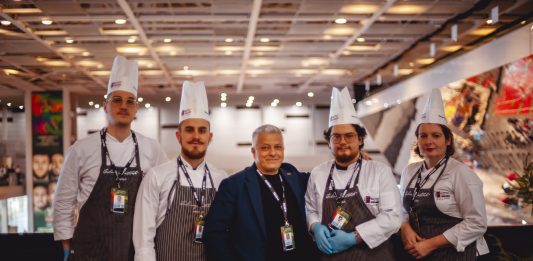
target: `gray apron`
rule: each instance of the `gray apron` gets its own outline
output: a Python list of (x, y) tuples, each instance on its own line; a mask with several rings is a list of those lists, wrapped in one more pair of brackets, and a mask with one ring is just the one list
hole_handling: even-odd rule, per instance
[[(194, 242), (195, 231), (194, 227), (194, 223), (201, 212), (205, 218), (216, 193), (211, 175), (206, 165), (207, 174), (211, 183), (211, 188), (206, 188), (204, 200), (202, 206), (198, 207), (192, 192), (190, 186), (181, 186), (179, 183), (179, 162), (178, 164), (178, 177), (174, 182), (169, 193), (168, 200), (174, 193), (172, 204), (169, 204), (163, 221), (157, 229), (155, 239), (155, 246), (156, 256), (158, 261), (199, 260), (206, 260), (205, 249), (202, 243), (198, 243)], [(201, 188), (194, 188), (197, 194), (201, 196)]]
[[(133, 260), (134, 256), (134, 250), (132, 240), (133, 216), (135, 203), (137, 192), (143, 176), (141, 171), (138, 145), (135, 134), (132, 131), (132, 137), (135, 144), (135, 154), (125, 167), (114, 167), (114, 165), (110, 160), (111, 166), (107, 162), (108, 152), (105, 144), (106, 130), (102, 128), (101, 135), (101, 156), (102, 162), (98, 178), (88, 199), (80, 210), (78, 222), (75, 229), (71, 244), (71, 253), (68, 260), (111, 260), (115, 261), (128, 260)], [(120, 188), (128, 191), (127, 211), (124, 214), (111, 212), (111, 203), (110, 194), (113, 187), (117, 187), (117, 172), (120, 180)], [(134, 158), (135, 162), (135, 167), (129, 167)]]
[[(390, 238), (375, 248), (371, 249), (362, 241), (354, 247), (340, 253), (327, 256), (327, 255), (322, 254), (320, 260), (336, 260), (340, 261), (349, 260), (370, 260), (374, 261), (389, 260), (395, 260), (393, 244)], [(344, 199), (345, 203), (341, 206), (351, 215), (350, 221), (343, 227), (343, 231), (352, 233), (356, 226), (367, 221), (374, 219), (375, 217), (367, 207), (362, 198), (358, 188), (359, 173), (358, 173), (355, 180), (353, 188), (349, 188)], [(337, 202), (333, 192), (330, 188), (330, 178), (326, 185), (323, 201), (322, 216), (321, 223), (327, 226), (333, 219), (332, 213), (337, 209)], [(342, 191), (337, 190), (339, 195)]]
[[(440, 211), (437, 207), (434, 197), (434, 187), (444, 172), (446, 163), (432, 186), (427, 189), (420, 189), (413, 202), (413, 195), (415, 188), (410, 186), (418, 175), (418, 171), (409, 182), (405, 191), (403, 199), (403, 205), (406, 210), (413, 208), (413, 212), (409, 216), (409, 222), (412, 228), (423, 238), (428, 239), (444, 233), (444, 232), (462, 221), (463, 219), (450, 216)], [(447, 260), (451, 261), (460, 260), (476, 260), (476, 241), (465, 248), (465, 252), (457, 252), (455, 248), (451, 246), (435, 250), (430, 254), (423, 259), (425, 260), (437, 260), (442, 261)]]

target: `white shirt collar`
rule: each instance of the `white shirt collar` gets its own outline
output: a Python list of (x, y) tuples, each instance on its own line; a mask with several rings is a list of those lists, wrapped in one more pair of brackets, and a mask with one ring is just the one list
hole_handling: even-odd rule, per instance
[(187, 169), (194, 170), (199, 170), (199, 169), (203, 170), (206, 163), (205, 158), (204, 159), (198, 166), (196, 169), (193, 169), (193, 168), (190, 163), (186, 162), (188, 161), (180, 155), (179, 157), (180, 157), (183, 163)]

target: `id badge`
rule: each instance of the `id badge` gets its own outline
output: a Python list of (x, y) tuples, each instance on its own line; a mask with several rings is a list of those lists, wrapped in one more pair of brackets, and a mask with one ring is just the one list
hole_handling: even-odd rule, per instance
[(205, 223), (203, 215), (201, 215), (195, 220), (194, 225), (194, 242), (197, 243), (203, 243), (203, 239), (204, 223)]
[(122, 189), (116, 188), (112, 188), (111, 193), (111, 212), (123, 214), (127, 212), (128, 195), (127, 191)]
[(332, 216), (333, 216), (333, 220), (331, 222), (329, 226), (334, 229), (342, 229), (344, 225), (345, 225), (350, 221), (351, 217), (351, 215), (342, 208), (341, 206), (337, 207)]
[(294, 233), (292, 225), (287, 225), (289, 224), (286, 225), (281, 227), (282, 246), (284, 251), (290, 251), (295, 249)]

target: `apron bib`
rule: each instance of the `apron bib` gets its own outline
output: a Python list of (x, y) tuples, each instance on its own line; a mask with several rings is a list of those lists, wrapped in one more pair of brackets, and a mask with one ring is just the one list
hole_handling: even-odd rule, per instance
[[(417, 175), (414, 175), (408, 184), (403, 197), (403, 205), (406, 210), (415, 209), (416, 217), (410, 214), (409, 221), (412, 228), (422, 237), (428, 239), (441, 234), (462, 221), (462, 219), (450, 216), (440, 211), (437, 207), (434, 197), (434, 187), (444, 172), (444, 169), (439, 175), (432, 186), (427, 189), (420, 189), (413, 204), (413, 193), (415, 189), (410, 187)], [(466, 247), (464, 252), (457, 252), (455, 248), (451, 246), (435, 250), (429, 255), (424, 258), (424, 260), (447, 260), (451, 261), (460, 260), (476, 260), (476, 242), (474, 242)], [(408, 255), (414, 260), (414, 257)]]
[[(320, 260), (333, 260), (337, 261), (358, 260), (371, 260), (375, 261), (388, 260), (394, 260), (394, 247), (390, 238), (372, 250), (363, 241), (355, 246), (341, 253), (330, 255), (322, 255)], [(356, 226), (375, 218), (375, 217), (367, 207), (362, 198), (357, 185), (359, 179), (359, 175), (357, 175), (353, 187), (349, 188), (345, 198), (344, 197), (345, 202), (342, 206), (351, 216), (350, 221), (343, 227), (343, 231), (352, 233)], [(323, 200), (322, 217), (321, 223), (326, 226), (331, 223), (333, 218), (332, 214), (337, 209), (337, 203), (333, 191), (330, 190), (330, 183), (328, 179), (326, 186)], [(339, 195), (342, 191), (337, 190)]]
[[(140, 162), (138, 146), (135, 134), (132, 131), (132, 137), (135, 144), (135, 153), (134, 158), (136, 163), (135, 167), (128, 167), (124, 172), (124, 167), (119, 168), (115, 168), (107, 163), (107, 157), (108, 151), (104, 144), (105, 140), (105, 130), (100, 131), (102, 135), (101, 156), (102, 162), (99, 176), (91, 193), (88, 199), (80, 210), (78, 222), (71, 243), (71, 253), (68, 260), (111, 260), (115, 261), (128, 260), (133, 260), (134, 256), (134, 249), (132, 241), (133, 218), (135, 202), (138, 189), (142, 179), (142, 171), (140, 167)], [(128, 195), (127, 208), (125, 213), (115, 213), (111, 211), (111, 201), (110, 197), (112, 188), (117, 187), (116, 175), (115, 171), (119, 173), (124, 173), (120, 179), (120, 188), (127, 191)]]
[[(169, 193), (169, 200), (174, 190), (173, 202), (167, 209), (164, 220), (157, 229), (155, 239), (155, 246), (156, 256), (158, 261), (197, 260), (206, 260), (205, 249), (202, 243), (198, 243), (194, 242), (195, 236), (195, 228), (194, 224), (200, 214), (205, 217), (214, 198), (216, 191), (210, 173), (208, 174), (211, 184), (211, 188), (206, 188), (205, 195), (205, 201), (201, 207), (198, 206), (189, 186), (181, 186), (179, 183), (179, 177), (174, 183)], [(197, 195), (201, 194), (201, 188), (195, 188)]]

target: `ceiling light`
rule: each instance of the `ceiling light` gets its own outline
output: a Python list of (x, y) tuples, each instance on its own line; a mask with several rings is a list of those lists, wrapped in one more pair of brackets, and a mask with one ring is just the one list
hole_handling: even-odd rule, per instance
[(90, 71), (91, 75), (98, 76), (108, 76), (110, 75), (110, 71), (91, 71), (91, 73)]
[(273, 102), (271, 103), (271, 107), (277, 107), (277, 103)]
[(7, 105), (7, 107), (11, 107), (12, 103), (9, 102), (5, 105)]
[(174, 56), (178, 53), (176, 51), (172, 51), (169, 53), (171, 56)]
[(168, 38), (166, 38), (162, 41), (165, 43), (169, 43), (172, 42), (172, 39)]
[(340, 11), (340, 13), (359, 14), (370, 14), (375, 12), (378, 11), (379, 7), (378, 5), (358, 4), (354, 4), (350, 5), (347, 5), (342, 7)]
[(522, 25), (523, 25), (527, 22), (525, 20), (520, 23)]
[(251, 48), (253, 49), (251, 50), (256, 51), (277, 51), (281, 48), (278, 46), (255, 46)]
[(90, 56), (90, 52), (85, 51), (85, 52), (82, 53), (82, 56)]
[(138, 71), (142, 74), (140, 75), (150, 76), (154, 76), (163, 75), (163, 71), (159, 70), (140, 70), (142, 71)]
[(302, 66), (306, 67), (311, 66), (318, 66), (325, 65), (327, 62), (327, 60), (322, 58), (311, 57), (306, 59), (301, 62)]
[(325, 40), (331, 40), (332, 38), (332, 36), (330, 35), (324, 35), (322, 38)]
[(137, 100), (139, 102), (143, 102), (143, 98), (142, 97), (138, 97)]
[(6, 75), (17, 74), (21, 73), (20, 72), (16, 70), (12, 69), (5, 69), (3, 70)]
[(189, 71), (189, 66), (183, 66), (183, 70), (187, 71), (188, 69)]
[(104, 95), (104, 99), (107, 99), (107, 95), (108, 94)]
[(221, 101), (226, 101), (227, 99), (227, 97), (225, 96), (221, 96)]
[(234, 41), (232, 38), (227, 38), (226, 37), (225, 42), (230, 43)]
[(99, 28), (99, 31), (101, 35), (117, 35), (121, 36), (126, 35), (136, 35), (138, 34), (137, 30), (133, 29), (115, 29), (105, 30), (101, 28)]
[(351, 55), (351, 52), (346, 50), (341, 53), (344, 55)]
[(249, 63), (250, 64), (255, 67), (264, 66), (272, 65), (274, 63), (273, 60), (265, 59), (252, 59), (254, 60), (250, 60)]
[(93, 101), (89, 101), (88, 105), (89, 103), (89, 106), (93, 106), (94, 104), (94, 102)]
[(348, 45), (347, 50), (352, 51), (377, 51), (380, 49), (381, 45), (380, 44), (372, 45), (366, 44), (364, 45), (355, 45), (349, 46)]
[(409, 75), (409, 74), (413, 73), (414, 70), (412, 69), (399, 69), (398, 72), (399, 75)]
[(137, 54), (141, 55), (147, 52), (148, 50), (146, 47), (142, 46), (120, 46), (116, 48), (116, 50), (117, 52), (127, 54)]
[(226, 102), (222, 102), (221, 105), (222, 109), (223, 108), (227, 107), (227, 103)]
[(273, 102), (277, 104), (278, 103), (280, 102), (279, 99), (274, 99)]
[(161, 45), (159, 46), (158, 46), (154, 49), (158, 52), (168, 53), (173, 52), (179, 52), (183, 51), (183, 48), (175, 46), (176, 45)]
[(409, 62), (409, 66), (412, 67), (416, 66), (415, 65), (413, 62)]
[(436, 60), (433, 58), (424, 58), (420, 59), (417, 59), (416, 62), (423, 65), (428, 65), (434, 62)]
[(335, 76), (349, 75), (350, 74), (349, 70), (341, 69), (327, 69), (322, 71), (324, 75)]
[(491, 23), (492, 25), (493, 21), (492, 19), (488, 19), (487, 21), (486, 19), (486, 23), (490, 25)]
[(51, 25), (53, 23), (52, 20), (48, 19), (44, 19), (40, 22), (42, 22), (42, 24), (47, 25)]
[(145, 106), (145, 108), (150, 108), (151, 106), (151, 104), (150, 103), (146, 103)]
[(422, 13), (427, 10), (428, 6), (418, 5), (414, 5), (407, 4), (403, 5), (397, 5), (393, 6), (387, 10), (387, 13), (396, 14), (415, 14)]
[(42, 13), (41, 9), (37, 8), (6, 8), (1, 10), (3, 11), (1, 12), (8, 14), (8, 13), (13, 14), (23, 14), (38, 13)]
[(137, 38), (131, 37), (128, 39), (128, 43), (135, 43), (136, 39)]
[(75, 41), (71, 38), (66, 38), (65, 41), (67, 44), (70, 44), (74, 42)]
[(171, 97), (166, 97), (165, 100), (166, 102), (170, 102), (171, 101)]
[(246, 102), (246, 107), (251, 107), (252, 105), (253, 104), (247, 103)]
[(497, 28), (481, 28), (474, 30), (469, 33), (470, 35), (479, 36), (484, 36), (489, 34), (493, 32)]
[(440, 49), (447, 52), (454, 52), (462, 48), (462, 46), (460, 45), (449, 45), (451, 46), (447, 46)]
[(356, 30), (355, 28), (347, 27), (331, 27), (333, 28), (329, 28), (324, 31), (324, 34), (329, 35), (345, 36), (354, 34)]
[(71, 64), (67, 62), (62, 60), (48, 60), (43, 62), (41, 62), (45, 65), (55, 67), (69, 67), (70, 65)]
[(243, 47), (241, 46), (216, 46), (214, 49), (217, 51), (243, 51)]
[(96, 61), (88, 60), (82, 60), (75, 63), (78, 65), (84, 67), (99, 67), (97, 66), (102, 64), (101, 63)]
[(56, 49), (58, 52), (70, 54), (75, 54), (82, 53), (86, 51), (87, 50), (82, 48), (71, 46), (65, 46)]
[(302, 102), (298, 102), (300, 101), (296, 102), (296, 104), (294, 104), (298, 107), (301, 107), (302, 106)]
[(250, 96), (249, 95), (248, 100), (253, 101), (254, 101), (255, 97), (254, 96)]
[(307, 95), (309, 97), (313, 97), (314, 95), (314, 93), (312, 92), (308, 92)]
[(222, 98), (223, 97), (226, 97), (228, 95), (225, 93), (221, 93)]
[(335, 23), (338, 24), (343, 24), (347, 23), (347, 19), (343, 18), (337, 18), (336, 20), (335, 18)]
[(122, 24), (125, 24), (126, 22), (126, 20), (124, 19), (117, 19), (116, 18), (115, 23), (120, 25)]
[(225, 55), (232, 55), (232, 51), (225, 51)]
[(260, 41), (261, 42), (265, 43), (270, 42), (270, 39), (268, 38), (261, 38)]
[(359, 42), (365, 42), (365, 38), (360, 37), (356, 39), (358, 43)]
[(98, 104), (96, 104), (93, 106), (97, 109), (101, 108), (100, 107), (100, 105)]
[(5, 26), (9, 26), (11, 23), (12, 22), (5, 20), (1, 20), (3, 21), (0, 21), (1, 24)]

